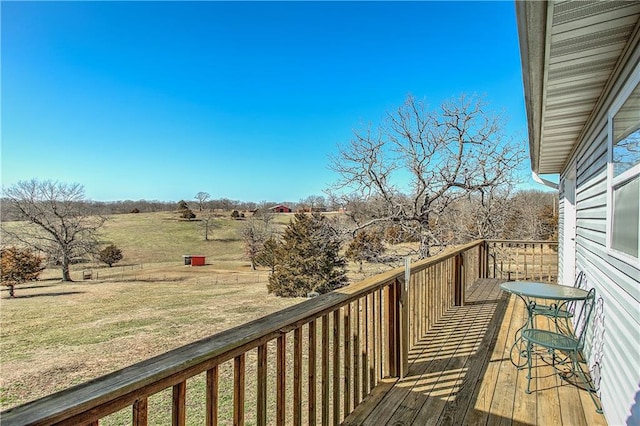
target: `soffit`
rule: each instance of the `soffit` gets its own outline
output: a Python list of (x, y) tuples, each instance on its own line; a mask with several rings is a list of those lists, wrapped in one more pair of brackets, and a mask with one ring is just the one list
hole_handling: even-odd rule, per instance
[[(533, 170), (540, 174), (557, 173), (561, 172), (595, 108), (640, 18), (640, 2), (614, 1), (565, 1), (561, 2), (518, 2), (517, 6), (523, 69), (529, 126), (529, 135)], [(536, 47), (532, 43), (544, 43), (544, 47)]]

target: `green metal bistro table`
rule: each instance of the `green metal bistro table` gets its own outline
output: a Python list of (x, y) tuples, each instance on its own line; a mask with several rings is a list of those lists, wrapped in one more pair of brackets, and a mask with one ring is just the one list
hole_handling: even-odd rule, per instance
[[(510, 357), (512, 362), (517, 368), (523, 368), (527, 361), (525, 355), (526, 351), (523, 347), (524, 343), (521, 336), (522, 330), (533, 327), (537, 303), (537, 299), (552, 300), (557, 310), (561, 306), (567, 302), (587, 299), (588, 293), (586, 290), (574, 287), (545, 283), (522, 281), (514, 281), (501, 284), (501, 289), (509, 293), (517, 295), (525, 304), (528, 314), (527, 320), (520, 329), (517, 330), (514, 343), (511, 349)], [(514, 359), (514, 351), (518, 355), (518, 360)]]

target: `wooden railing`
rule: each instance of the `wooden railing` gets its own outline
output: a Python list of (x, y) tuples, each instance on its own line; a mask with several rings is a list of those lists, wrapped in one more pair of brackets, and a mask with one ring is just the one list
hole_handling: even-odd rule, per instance
[(174, 350), (91, 381), (1, 413), (2, 425), (75, 425), (122, 424), (145, 425), (149, 422), (178, 425), (193, 424), (216, 425), (220, 423), (242, 425), (246, 420), (259, 425), (274, 424), (310, 424), (335, 425), (341, 423), (381, 381), (404, 376), (408, 367), (407, 354), (420, 338), (432, 328), (452, 306), (463, 304), (466, 287), (479, 278), (495, 273), (506, 243), (477, 241), (405, 267), (395, 269)]
[(489, 240), (486, 243), (488, 257), (487, 272), (487, 277), (511, 280), (524, 280), (557, 283), (558, 269), (558, 243), (547, 241), (523, 241)]

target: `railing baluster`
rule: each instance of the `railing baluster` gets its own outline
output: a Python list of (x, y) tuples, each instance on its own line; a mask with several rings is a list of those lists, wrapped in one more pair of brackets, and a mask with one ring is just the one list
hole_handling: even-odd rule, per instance
[(354, 408), (360, 403), (360, 391), (359, 387), (360, 381), (360, 364), (359, 366), (360, 350), (360, 299), (359, 299), (354, 302), (353, 328), (352, 334), (353, 344), (352, 353), (353, 359), (352, 363), (353, 375), (353, 406)]
[(350, 357), (351, 350), (350, 346), (351, 338), (351, 304), (349, 303), (344, 306), (343, 318), (344, 324), (343, 338), (344, 352), (344, 366), (343, 395), (344, 417), (348, 416), (350, 412), (350, 406), (351, 390), (350, 386), (351, 376), (351, 355)]
[(370, 315), (369, 300), (370, 292), (363, 299), (363, 315), (362, 323), (364, 336), (363, 341), (364, 344), (361, 351), (361, 375), (362, 381), (361, 385), (362, 393), (362, 399), (369, 394), (369, 359), (368, 357), (370, 345), (370, 330), (369, 325)]
[(148, 398), (143, 398), (136, 401), (133, 405), (133, 426), (146, 426), (148, 418)]
[(277, 339), (276, 362), (277, 366), (276, 371), (277, 376), (276, 379), (276, 388), (277, 386), (276, 395), (277, 403), (276, 412), (276, 425), (285, 425), (286, 415), (286, 334), (281, 334)]
[(244, 425), (244, 413), (245, 391), (245, 353), (239, 355), (234, 358), (234, 425)]
[(206, 376), (207, 385), (206, 394), (206, 422), (207, 426), (217, 426), (218, 422), (218, 366), (215, 366), (207, 371)]
[(539, 262), (538, 269), (538, 273), (539, 275), (537, 279), (540, 281), (543, 281), (543, 276), (544, 278), (543, 271), (544, 251), (544, 244), (540, 243), (540, 255), (538, 256)]
[(186, 398), (186, 380), (173, 386), (173, 393), (172, 416), (172, 426), (185, 426), (186, 422), (186, 412), (185, 408)]
[(384, 358), (383, 351), (384, 333), (383, 318), (384, 312), (383, 289), (378, 289), (376, 292), (377, 299), (376, 306), (377, 311), (376, 326), (377, 327), (376, 334), (377, 355), (376, 370), (376, 383), (380, 381), (384, 376)]
[(328, 314), (322, 315), (322, 426), (329, 426), (329, 399), (330, 393), (329, 370), (329, 318)]
[(336, 425), (340, 424), (340, 362), (340, 308), (333, 311), (333, 386), (333, 424)]
[(316, 425), (316, 403), (317, 399), (316, 392), (317, 381), (316, 374), (316, 360), (317, 338), (316, 321), (314, 318), (308, 325), (308, 334), (309, 338), (308, 347), (308, 424), (312, 425)]
[(388, 374), (393, 377), (397, 377), (398, 373), (397, 365), (398, 361), (397, 346), (399, 336), (397, 332), (397, 306), (395, 282), (385, 287), (386, 307), (386, 319), (385, 319), (387, 334), (387, 356)]
[(372, 350), (371, 363), (372, 367), (370, 373), (370, 391), (378, 383), (379, 375), (379, 370), (378, 366), (380, 350), (379, 346), (381, 343), (381, 338), (379, 334), (380, 329), (378, 324), (380, 307), (379, 309), (380, 300), (378, 296), (379, 294), (379, 290), (375, 290), (372, 294), (372, 302), (371, 306), (372, 312), (371, 316), (372, 320)]
[(263, 344), (257, 347), (257, 403), (256, 422), (258, 426), (265, 426), (267, 423), (267, 364), (267, 344)]
[(500, 279), (504, 279), (504, 243), (501, 243), (500, 252)]
[(294, 425), (299, 426), (302, 421), (302, 385), (301, 381), (302, 371), (302, 330), (300, 326), (294, 330), (294, 357), (293, 361), (294, 365), (293, 378), (293, 421)]

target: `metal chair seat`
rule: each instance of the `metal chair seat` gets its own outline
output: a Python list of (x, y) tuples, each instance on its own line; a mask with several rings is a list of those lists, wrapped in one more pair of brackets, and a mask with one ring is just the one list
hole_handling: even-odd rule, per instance
[(537, 329), (526, 329), (522, 331), (522, 337), (526, 340), (534, 344), (551, 349), (566, 351), (578, 351), (582, 350), (580, 343), (577, 339), (571, 336), (550, 331)]
[[(555, 319), (562, 319), (566, 320), (572, 318), (574, 314), (575, 307), (574, 303), (566, 303), (566, 302), (559, 305), (555, 304), (548, 305), (544, 304), (537, 304), (531, 308), (531, 313), (534, 315), (539, 315)], [(581, 270), (577, 276), (574, 283), (574, 288), (584, 288), (585, 284), (584, 274)]]

